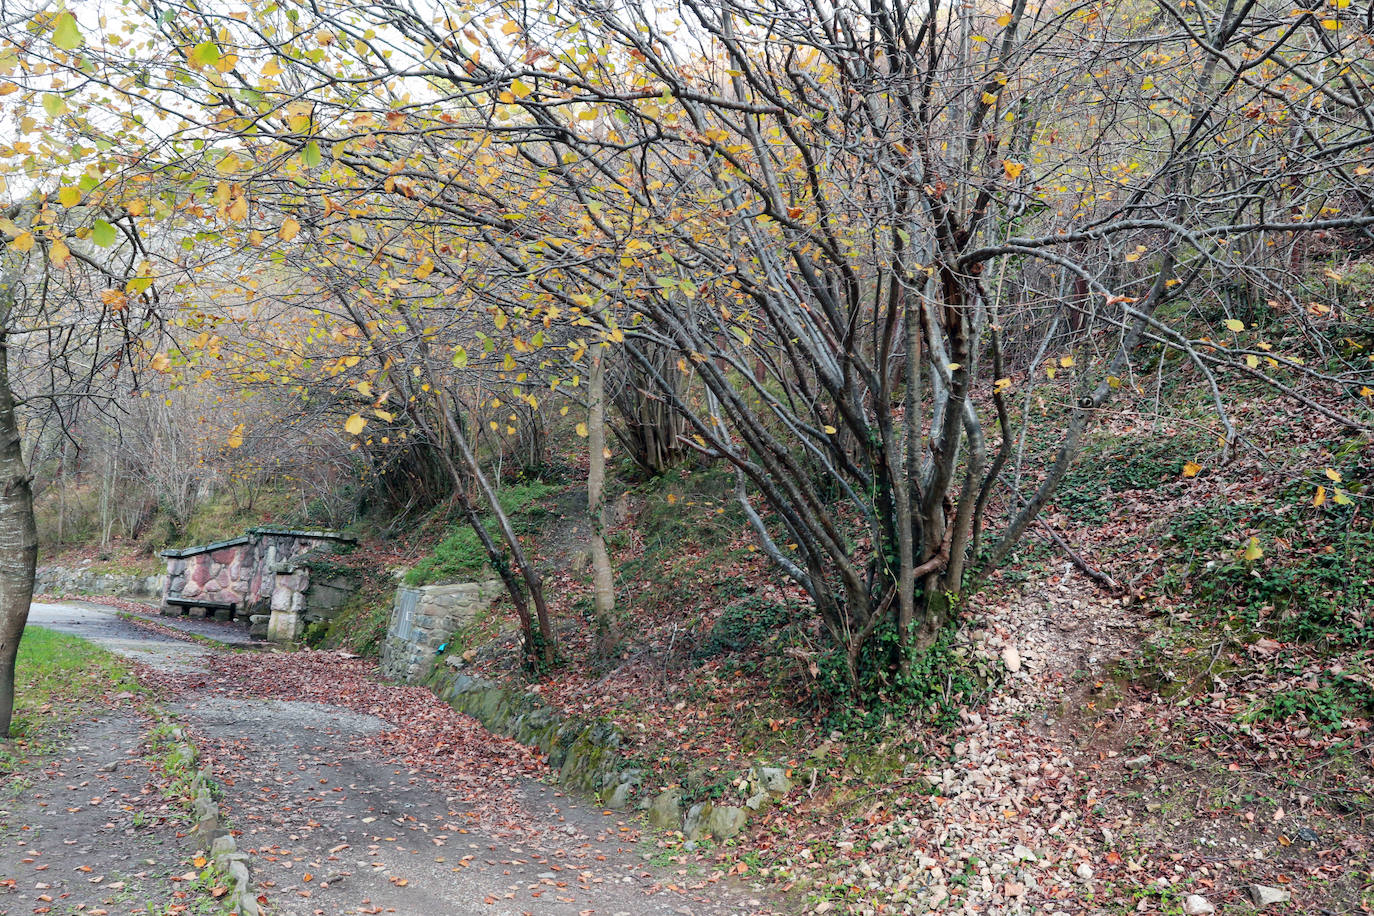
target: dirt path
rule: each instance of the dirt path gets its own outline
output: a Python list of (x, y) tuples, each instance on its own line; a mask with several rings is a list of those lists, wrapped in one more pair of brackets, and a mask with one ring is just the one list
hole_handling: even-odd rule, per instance
[[(274, 914), (310, 914), (538, 914), (590, 916), (597, 914), (734, 914), (776, 912), (746, 890), (709, 885), (693, 888), (691, 875), (666, 874), (648, 865), (635, 822), (590, 808), (528, 777), (540, 768), (525, 752), (411, 690), (361, 683), (353, 668), (339, 671), (336, 682), (319, 683), (323, 652), (305, 656), (315, 666), (302, 675), (290, 655), (234, 655), (160, 637), (95, 607), (65, 604), (39, 607), (36, 621), (83, 636), (150, 666), (150, 678), (172, 694), (167, 700), (199, 744), (222, 787), (221, 807), (252, 860), (253, 875)], [(282, 697), (286, 675), (302, 677), (299, 700)], [(417, 740), (445, 745), (439, 748), (416, 747)], [(340, 702), (329, 702), (331, 689), (338, 691)]]
[(187, 856), (193, 851), (179, 834), (177, 810), (161, 796), (158, 780), (143, 757), (145, 721), (138, 715), (118, 712), (80, 726), (59, 755), (0, 794), (0, 914), (41, 913), (146, 913), (145, 905), (155, 904), (159, 913), (186, 897)]

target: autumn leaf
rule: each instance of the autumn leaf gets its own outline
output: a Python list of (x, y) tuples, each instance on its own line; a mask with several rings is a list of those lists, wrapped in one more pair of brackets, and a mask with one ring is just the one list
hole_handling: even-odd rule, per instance
[(1333, 488), (1332, 493), (1332, 499), (1335, 504), (1344, 506), (1352, 504), (1352, 501), (1342, 489), (1338, 488)]
[(73, 186), (62, 186), (58, 192), (58, 199), (62, 206), (67, 207), (72, 207), (76, 206), (81, 202), (82, 194), (80, 190)]
[(367, 420), (359, 414), (355, 413), (349, 417), (345, 423), (344, 428), (349, 434), (356, 435), (361, 434), (367, 424)]
[(1225, 326), (1233, 332), (1240, 332), (1244, 330), (1245, 326), (1243, 322), (1237, 319), (1225, 319)]
[(1342, 477), (1341, 473), (1328, 467), (1324, 472), (1324, 475), (1333, 482), (1338, 483), (1342, 481)]
[(33, 247), (34, 243), (34, 238), (31, 232), (26, 231), (18, 234), (10, 242), (9, 247), (15, 251), (22, 253), (30, 251)]
[(65, 265), (71, 256), (70, 250), (66, 244), (60, 239), (56, 239), (49, 248), (49, 259), (54, 266), (61, 267)]
[(101, 248), (107, 248), (117, 240), (117, 232), (114, 226), (104, 219), (96, 219), (92, 225), (91, 238), (92, 242)]
[(170, 368), (171, 362), (169, 357), (164, 353), (158, 353), (152, 359), (150, 363), (151, 368), (158, 372), (165, 372)]
[(311, 140), (303, 148), (301, 154), (301, 159), (304, 165), (308, 168), (313, 168), (319, 166), (322, 161), (322, 151), (317, 141)]
[(1327, 492), (1325, 486), (1318, 485), (1313, 500), (1313, 506), (1320, 506), (1324, 504), (1326, 500)]
[(198, 67), (213, 66), (219, 62), (221, 54), (218, 46), (212, 41), (204, 41), (194, 46), (189, 55), (189, 62)]
[(1250, 562), (1254, 562), (1262, 557), (1264, 552), (1262, 548), (1259, 544), (1257, 538), (1252, 536), (1249, 539), (1243, 551), (1243, 559)]
[(1016, 180), (1021, 174), (1025, 167), (1024, 163), (1008, 160), (1003, 160), (1002, 165), (1005, 175), (1008, 180)]
[(244, 442), (244, 424), (240, 423), (233, 428), (227, 440), (227, 444), (229, 448), (236, 449), (242, 446)]
[(589, 434), (587, 424), (584, 422), (576, 424), (576, 433), (579, 437), (586, 438)]
[(279, 228), (277, 235), (283, 241), (289, 241), (296, 237), (300, 230), (300, 223), (293, 218), (288, 217), (284, 220)]
[(1194, 478), (1204, 467), (1200, 464), (1192, 461), (1188, 461), (1183, 465), (1182, 474), (1185, 478)]
[(64, 11), (55, 18), (52, 41), (55, 46), (66, 51), (74, 50), (84, 45), (84, 39), (73, 14)]

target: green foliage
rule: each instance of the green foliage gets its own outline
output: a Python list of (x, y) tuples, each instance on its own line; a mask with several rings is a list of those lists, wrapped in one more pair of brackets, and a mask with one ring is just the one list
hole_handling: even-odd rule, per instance
[[(491, 574), (491, 568), (487, 555), (476, 533), (465, 520), (451, 526), (446, 536), (436, 545), (433, 555), (424, 559), (406, 574), (404, 583), (416, 586), (466, 580)], [(535, 532), (546, 510), (537, 503), (562, 488), (539, 480), (506, 485), (498, 493), (498, 501), (518, 535), (523, 536)], [(484, 524), (492, 539), (499, 544), (500, 539), (495, 519), (485, 518)]]
[(727, 606), (695, 651), (695, 657), (702, 659), (764, 647), (777, 642), (784, 634), (787, 627), (807, 619), (808, 611), (792, 602), (776, 603), (752, 594), (741, 598)]
[(816, 697), (828, 712), (828, 724), (843, 731), (871, 733), (889, 726), (893, 722), (923, 715), (939, 727), (948, 728), (957, 724), (957, 710), (985, 690), (996, 671), (973, 657), (967, 646), (958, 643), (955, 625), (948, 626), (927, 651), (911, 654), (908, 672), (901, 672), (899, 662), (900, 643), (895, 622), (881, 625), (865, 645), (859, 664), (859, 686), (857, 694), (850, 689), (843, 654), (837, 649), (822, 657)]
[(1109, 444), (1090, 449), (1069, 472), (1052, 499), (1055, 507), (1077, 521), (1104, 521), (1111, 510), (1111, 494), (1132, 490), (1153, 489), (1178, 479), (1195, 445), (1191, 438), (1176, 436), (1160, 438), (1139, 437), (1127, 440), (1111, 439)]
[(1328, 733), (1339, 730), (1345, 720), (1374, 713), (1374, 688), (1346, 675), (1323, 671), (1318, 678), (1316, 686), (1304, 686), (1278, 692), (1254, 706), (1241, 716), (1242, 721), (1281, 723), (1295, 717), (1318, 732)]
[(352, 596), (331, 622), (322, 641), (323, 646), (334, 648), (344, 648), (361, 655), (374, 657), (380, 654), (381, 647), (386, 635), (391, 610), (390, 595), (383, 592), (366, 590)]
[[(1303, 640), (1326, 638), (1354, 646), (1374, 638), (1374, 586), (1367, 573), (1368, 558), (1374, 555), (1374, 533), (1352, 505), (1312, 507), (1301, 487), (1293, 487), (1284, 493), (1279, 505), (1221, 501), (1178, 515), (1170, 526), (1171, 552), (1184, 560), (1168, 571), (1162, 583), (1167, 592), (1190, 597), (1199, 610), (1225, 617), (1237, 617), (1251, 628), (1263, 626), (1281, 638)], [(1251, 536), (1266, 553), (1258, 560), (1245, 560), (1243, 547)]]

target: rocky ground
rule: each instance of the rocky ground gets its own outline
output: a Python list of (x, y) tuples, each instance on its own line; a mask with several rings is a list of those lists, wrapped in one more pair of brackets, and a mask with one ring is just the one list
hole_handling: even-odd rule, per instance
[[(1164, 702), (1147, 688), (1121, 683), (1116, 662), (1153, 636), (1148, 617), (1095, 590), (1084, 578), (1069, 570), (1057, 579), (1001, 606), (985, 607), (975, 646), (1007, 671), (1007, 683), (983, 710), (966, 711), (933, 765), (909, 767), (910, 786), (875, 795), (836, 838), (841, 864), (810, 865), (806, 849), (792, 864), (832, 891), (815, 912), (1019, 914), (1210, 913), (1341, 913), (1370, 911), (1370, 838), (1368, 827), (1312, 788), (1283, 778), (1282, 772), (1210, 745), (1214, 732), (1239, 731), (1224, 705), (1204, 710)], [(1366, 753), (1364, 779), (1368, 787), (1371, 761)]]

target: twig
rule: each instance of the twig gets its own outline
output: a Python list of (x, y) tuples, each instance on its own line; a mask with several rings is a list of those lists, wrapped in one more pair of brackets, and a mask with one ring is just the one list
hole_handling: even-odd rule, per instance
[(1039, 524), (1054, 542), (1083, 573), (1109, 591), (1115, 593), (1121, 592), (1121, 587), (1111, 576), (1091, 566), (1043, 519), (1037, 518)]

